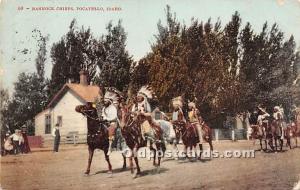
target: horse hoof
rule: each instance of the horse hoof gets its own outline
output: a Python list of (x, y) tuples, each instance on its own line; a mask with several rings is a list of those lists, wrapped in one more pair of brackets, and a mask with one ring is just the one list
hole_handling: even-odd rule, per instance
[(86, 177), (90, 176), (89, 175), (89, 172), (85, 172), (84, 175)]
[(132, 176), (133, 178), (134, 179), (135, 179), (139, 177), (140, 177), (140, 173), (137, 173)]
[(107, 174), (108, 174), (108, 178), (112, 178), (113, 176), (113, 172), (112, 171), (108, 171)]
[(159, 173), (160, 173), (160, 167), (159, 165), (156, 169), (156, 172)]

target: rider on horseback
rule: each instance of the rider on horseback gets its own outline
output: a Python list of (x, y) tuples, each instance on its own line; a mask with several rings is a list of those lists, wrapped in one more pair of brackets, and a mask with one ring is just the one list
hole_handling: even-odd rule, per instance
[(136, 101), (132, 108), (132, 112), (136, 114), (137, 114), (138, 117), (145, 117), (146, 120), (141, 124), (141, 129), (143, 142), (144, 141), (146, 140), (145, 136), (152, 137), (154, 136), (154, 132), (152, 129), (152, 128), (155, 124), (155, 123), (152, 117), (151, 108), (150, 104), (148, 100), (153, 98), (153, 93), (150, 87), (148, 86), (143, 86), (138, 92), (137, 94)]
[(275, 106), (274, 109), (273, 117), (275, 120), (279, 128), (278, 129), (280, 130), (278, 134), (281, 136), (281, 139), (284, 139), (284, 127), (283, 120), (284, 118), (283, 109), (278, 106)]
[(115, 131), (118, 125), (118, 115), (117, 108), (120, 95), (119, 91), (118, 91), (114, 88), (107, 88), (104, 97), (104, 106), (102, 110), (102, 118), (103, 120), (108, 122), (109, 123), (108, 127), (109, 135), (109, 149), (107, 155), (108, 155), (111, 153), (112, 149), (112, 143), (115, 137)]
[(174, 110), (172, 116), (172, 123), (179, 124), (185, 124), (186, 122), (186, 118), (185, 120), (184, 114), (182, 109), (183, 105), (183, 101), (181, 96), (177, 97), (172, 99), (172, 103)]
[(270, 114), (267, 113), (265, 109), (260, 107), (261, 106), (258, 106), (259, 112), (259, 117), (258, 115), (257, 123), (259, 127), (259, 134), (265, 137), (266, 137), (266, 128), (268, 125), (268, 117), (270, 117)]
[(193, 102), (189, 102), (188, 105), (189, 110), (188, 115), (190, 123), (195, 125), (196, 126), (195, 129), (197, 131), (195, 131), (198, 136), (199, 140), (199, 146), (202, 146), (203, 140), (203, 138), (202, 133), (203, 135), (202, 128), (202, 123), (200, 123), (199, 116), (200, 118), (199, 111), (196, 107), (195, 103)]

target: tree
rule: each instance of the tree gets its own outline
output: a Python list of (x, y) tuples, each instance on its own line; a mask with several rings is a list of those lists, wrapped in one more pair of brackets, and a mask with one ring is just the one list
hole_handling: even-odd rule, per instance
[(53, 96), (64, 84), (70, 80), (78, 83), (80, 80), (79, 72), (83, 69), (88, 71), (88, 82), (94, 81), (96, 73), (96, 66), (98, 60), (96, 54), (96, 49), (97, 40), (93, 36), (90, 29), (84, 29), (84, 27), (78, 28), (76, 24), (75, 18), (70, 24), (68, 33), (62, 37), (60, 41), (56, 43), (54, 43), (51, 49), (51, 57), (53, 62), (53, 66), (52, 70), (50, 83), (49, 88), (50, 92), (50, 96)]
[(109, 23), (106, 28), (107, 30), (107, 34), (103, 35), (98, 43), (97, 48), (97, 65), (100, 71), (95, 82), (102, 86), (112, 86), (122, 91), (126, 91), (128, 89), (130, 81), (130, 69), (133, 64), (132, 58), (128, 53), (126, 49), (126, 41), (127, 37), (124, 29), (120, 20), (116, 26), (113, 26), (112, 22)]
[(9, 100), (2, 113), (3, 115), (5, 125), (9, 126), (10, 130), (12, 131), (25, 125), (28, 127), (28, 133), (33, 136), (34, 132), (34, 118), (36, 114), (42, 111), (45, 107), (48, 99), (47, 92), (47, 81), (44, 76), (45, 70), (44, 72), (47, 50), (46, 52), (46, 47), (48, 36), (43, 36), (39, 30), (35, 29), (33, 32), (33, 36), (36, 38), (38, 46), (38, 51), (37, 56), (35, 60), (36, 72), (32, 73), (20, 73), (18, 77), (18, 81), (14, 85), (14, 92), (12, 96), (11, 100)]

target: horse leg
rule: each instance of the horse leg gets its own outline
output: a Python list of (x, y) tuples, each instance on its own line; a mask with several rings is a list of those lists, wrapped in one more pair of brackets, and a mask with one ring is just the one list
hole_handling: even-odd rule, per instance
[(124, 153), (122, 153), (123, 161), (123, 165), (122, 169), (125, 170), (126, 168), (126, 157)]
[(260, 143), (260, 151), (263, 151), (263, 148), (262, 145), (263, 147), (262, 143), (262, 139), (259, 139)]
[(138, 177), (141, 173), (140, 167), (139, 164), (138, 159), (135, 155), (134, 160), (136, 165), (137, 171), (137, 172), (134, 176), (134, 178)]
[(133, 150), (133, 157), (136, 165), (137, 171), (137, 172), (134, 176), (134, 178), (139, 176), (140, 174), (141, 173), (139, 164), (137, 155), (138, 147), (137, 145), (136, 145)]
[(214, 149), (213, 148), (212, 139), (209, 140), (210, 151), (212, 152)]
[(149, 147), (151, 152), (153, 153), (153, 166), (157, 165), (156, 164), (156, 149), (153, 148), (153, 142), (150, 142), (150, 147)]
[(109, 150), (107, 149), (108, 150), (104, 150), (105, 158), (108, 164), (108, 173), (112, 173), (112, 166), (109, 159), (109, 154), (107, 154)]
[(274, 137), (275, 147), (275, 152), (277, 152), (277, 142), (278, 138), (276, 137)]
[(176, 161), (178, 158), (178, 152), (177, 141), (175, 138), (173, 141), (173, 153), (175, 153), (176, 154), (175, 159)]
[(164, 148), (165, 150), (164, 145), (163, 143), (156, 143), (156, 147), (159, 151), (158, 152), (158, 158), (157, 173), (161, 172), (160, 171), (160, 169), (161, 157), (162, 157), (164, 153)]
[(131, 173), (132, 175), (134, 173), (133, 160), (133, 155), (132, 152), (129, 158), (129, 161)]
[(199, 154), (198, 160), (201, 160), (201, 158), (203, 150), (203, 145), (201, 144), (199, 144), (200, 153)]
[(290, 149), (292, 149), (291, 144), (291, 138), (289, 137), (287, 137), (287, 145), (288, 145)]
[(269, 150), (268, 149), (267, 144), (267, 139), (264, 140), (265, 144), (265, 151)]
[(88, 175), (89, 175), (90, 171), (90, 168), (93, 156), (94, 152), (94, 149), (89, 146), (88, 148), (89, 154), (88, 164), (85, 174)]
[(280, 138), (280, 151), (284, 150), (283, 149), (283, 139)]

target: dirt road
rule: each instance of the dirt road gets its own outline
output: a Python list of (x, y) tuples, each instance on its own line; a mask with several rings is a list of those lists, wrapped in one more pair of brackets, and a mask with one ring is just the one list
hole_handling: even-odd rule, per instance
[[(74, 190), (89, 189), (190, 189), (262, 189), (276, 189), (281, 190), (293, 188), (294, 183), (298, 181), (300, 173), (300, 148), (285, 151), (277, 154), (273, 153), (255, 152), (255, 158), (216, 158), (202, 162), (200, 161), (192, 162), (188, 160), (183, 160), (177, 161), (170, 159), (165, 159), (162, 163), (161, 170), (158, 175), (151, 162), (146, 159), (140, 159), (140, 163), (142, 171), (142, 176), (133, 180), (129, 170), (121, 171), (122, 163), (122, 158), (119, 152), (114, 152), (110, 155), (114, 170), (112, 176), (106, 173), (107, 169), (107, 165), (104, 158), (103, 152), (97, 151), (94, 157), (91, 169), (91, 175), (86, 178), (83, 174), (86, 167), (88, 155), (87, 145), (80, 145), (76, 146), (68, 145), (64, 145), (59, 153), (53, 153), (50, 148), (34, 150), (32, 154), (15, 156), (11, 155), (7, 156), (1, 158), (1, 185), (2, 189), (13, 190), (29, 190), (34, 189), (38, 190), (49, 189), (66, 190), (70, 189)], [(225, 141), (214, 143), (216, 150), (220, 151), (229, 150), (244, 150), (258, 149), (258, 146), (253, 146), (252, 142), (246, 141), (233, 142)], [(208, 148), (207, 144), (204, 148)]]

